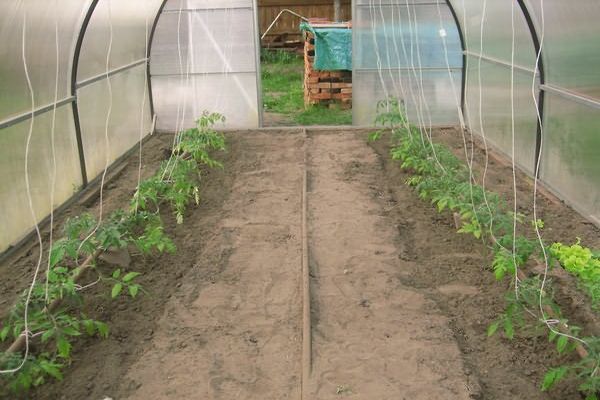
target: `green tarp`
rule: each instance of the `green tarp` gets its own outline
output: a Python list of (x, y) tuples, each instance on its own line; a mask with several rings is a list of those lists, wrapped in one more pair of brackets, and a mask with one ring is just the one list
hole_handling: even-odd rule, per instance
[(300, 24), (300, 30), (311, 32), (315, 37), (315, 55), (314, 68), (317, 70), (331, 71), (336, 70), (352, 70), (352, 30), (348, 28), (316, 28), (305, 22)]

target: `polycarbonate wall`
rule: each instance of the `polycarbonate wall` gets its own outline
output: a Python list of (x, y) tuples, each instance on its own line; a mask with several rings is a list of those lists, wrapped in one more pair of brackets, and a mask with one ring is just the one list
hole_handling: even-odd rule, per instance
[(106, 166), (111, 164), (149, 133), (152, 120), (148, 96), (147, 75), (147, 54), (148, 42), (154, 19), (162, 2), (161, 0), (100, 0), (94, 12), (87, 28), (81, 50), (77, 79), (77, 93), (83, 145), (87, 175), (90, 180), (102, 174)]
[(458, 109), (461, 99), (462, 47), (455, 21), (446, 3), (417, 0), (355, 0), (353, 26), (353, 122), (357, 125), (372, 125), (376, 116), (376, 103), (389, 96), (404, 100), (409, 118), (415, 125), (458, 125)]
[(194, 126), (194, 121), (205, 111), (218, 112), (226, 116), (226, 128), (251, 128), (260, 126), (261, 104), (260, 97), (259, 50), (255, 0), (169, 0), (158, 22), (151, 54), (151, 71), (158, 131), (173, 131)]
[[(533, 175), (537, 159), (536, 148), (541, 147), (540, 178), (543, 183), (585, 216), (596, 223), (600, 223), (600, 72), (597, 66), (600, 62), (600, 28), (595, 17), (600, 14), (600, 2), (593, 0), (566, 2), (559, 0), (545, 0), (542, 19), (542, 2), (538, 0), (514, 2), (515, 21), (514, 88), (515, 110), (515, 161), (523, 169)], [(506, 154), (511, 155), (511, 43), (512, 39), (511, 2), (468, 0), (452, 0), (465, 38), (467, 52), (466, 112), (468, 125), (472, 131), (485, 137), (490, 144)], [(533, 38), (542, 43), (541, 71), (536, 71), (536, 51)], [(541, 98), (543, 122), (539, 138), (536, 104)], [(531, 17), (531, 27), (527, 23), (526, 14)], [(545, 82), (541, 85), (542, 71)]]
[[(32, 230), (34, 225), (74, 195), (88, 181), (101, 174), (105, 166), (118, 158), (149, 132), (151, 120), (147, 83), (146, 41), (162, 0), (89, 0), (31, 1), (7, 0), (0, 3), (0, 110), (0, 209), (0, 252), (4, 251)], [(86, 16), (93, 10), (79, 53), (77, 44), (85, 26)], [(27, 179), (34, 217), (30, 213)], [(29, 89), (26, 72), (29, 76), (33, 97)], [(76, 60), (80, 62), (77, 71), (73, 71)]]
[[(600, 225), (600, 67), (600, 26), (597, 19), (600, 14), (600, 3), (596, 0), (580, 0), (576, 2), (566, 2), (558, 0), (544, 0), (544, 34), (543, 59), (545, 68), (544, 103), (544, 123), (541, 168), (541, 179), (556, 193), (596, 223)], [(542, 12), (539, 0), (528, 2), (539, 36), (542, 31)]]
[[(485, 137), (487, 144), (508, 155), (512, 153), (511, 94), (512, 28), (511, 1), (487, 1), (485, 10), (481, 0), (454, 1), (457, 17), (462, 26), (466, 49), (466, 76), (465, 111), (466, 123), (473, 132)], [(531, 93), (536, 62), (536, 53), (529, 28), (523, 13), (515, 0), (514, 5), (515, 21), (514, 88), (515, 110), (515, 163), (530, 174), (534, 172), (537, 129), (537, 120), (536, 107)]]
[[(29, 232), (35, 223), (45, 217), (51, 210), (72, 196), (74, 189), (82, 184), (72, 108), (73, 99), (70, 92), (71, 66), (75, 44), (83, 16), (91, 1), (71, 0), (63, 1), (59, 10), (52, 1), (28, 1), (12, 0), (3, 2), (0, 6), (0, 83), (0, 167), (1, 174), (0, 185), (0, 251), (4, 250), (11, 244)], [(30, 129), (31, 135), (28, 156), (28, 176), (35, 218), (30, 213), (26, 184), (25, 163), (26, 150)], [(51, 183), (54, 170), (57, 177), (54, 189), (54, 198), (51, 203), (52, 188)], [(57, 65), (56, 30), (58, 27), (58, 83), (55, 78)], [(26, 70), (29, 75), (33, 92), (33, 101), (27, 83)], [(52, 149), (52, 128), (54, 124), (54, 155)], [(37, 117), (31, 118), (31, 110), (38, 110)], [(23, 59), (23, 46), (25, 50), (26, 68)]]

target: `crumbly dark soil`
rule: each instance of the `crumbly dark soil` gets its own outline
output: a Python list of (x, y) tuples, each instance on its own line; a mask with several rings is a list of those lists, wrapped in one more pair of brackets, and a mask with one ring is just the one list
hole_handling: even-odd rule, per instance
[[(168, 211), (163, 213), (166, 231), (173, 239), (178, 250), (174, 255), (168, 254), (146, 258), (141, 256), (134, 256), (129, 269), (143, 273), (139, 282), (148, 293), (133, 300), (125, 298), (110, 300), (110, 288), (95, 289), (87, 294), (84, 310), (88, 316), (108, 323), (110, 328), (110, 339), (85, 338), (77, 341), (74, 345), (72, 366), (66, 369), (65, 379), (61, 382), (52, 382), (27, 394), (22, 398), (51, 399), (101, 399), (122, 379), (131, 363), (138, 358), (141, 350), (152, 337), (155, 320), (169, 299), (178, 290), (185, 272), (194, 267), (189, 255), (202, 245), (202, 240), (218, 218), (220, 208), (229, 191), (231, 176), (235, 170), (207, 170), (203, 172), (202, 201), (199, 207), (191, 209), (185, 225), (179, 225)], [(28, 284), (39, 253), (36, 241), (32, 241), (27, 247), (7, 260), (0, 270), (0, 289), (2, 294), (1, 315), (5, 315), (16, 298)], [(104, 210), (107, 214), (118, 208), (127, 208), (138, 181), (138, 154), (134, 153), (125, 161), (126, 167), (110, 179), (104, 190)], [(151, 138), (144, 144), (143, 151), (142, 178), (152, 175), (164, 159), (168, 158), (173, 135), (161, 134)], [(93, 191), (92, 196), (85, 197), (56, 218), (55, 227), (60, 227), (70, 217), (87, 211), (97, 214), (99, 202), (98, 191)], [(217, 156), (221, 161), (230, 165), (229, 161), (239, 150), (235, 142), (229, 142), (229, 152)], [(216, 271), (205, 270), (206, 280)], [(198, 227), (193, 233), (187, 228), (190, 224)], [(44, 243), (48, 241), (47, 228), (44, 232)], [(98, 268), (115, 268), (101, 263)]]
[[(368, 147), (365, 133), (333, 131), (309, 134), (309, 213), (313, 301), (314, 374), (311, 389), (317, 398), (396, 399), (581, 399), (574, 382), (567, 381), (548, 393), (539, 392), (540, 381), (548, 367), (576, 360), (574, 355), (560, 357), (540, 332), (526, 332), (510, 342), (499, 335), (487, 339), (486, 327), (502, 312), (507, 285), (496, 281), (489, 269), (489, 252), (481, 243), (468, 236), (457, 234), (451, 214), (439, 214), (403, 183), (407, 176), (390, 157), (386, 138)], [(165, 210), (166, 229), (177, 245), (178, 253), (151, 257), (134, 256), (130, 269), (143, 272), (140, 282), (149, 293), (136, 299), (109, 300), (106, 290), (94, 289), (86, 299), (85, 310), (93, 317), (110, 323), (110, 339), (81, 339), (74, 344), (73, 364), (66, 369), (63, 382), (51, 382), (23, 397), (30, 399), (169, 399), (174, 398), (231, 399), (285, 399), (298, 397), (301, 328), (300, 265), (300, 206), (304, 139), (297, 129), (279, 132), (227, 133), (229, 152), (219, 155), (226, 169), (204, 172), (201, 205), (190, 209), (182, 226)], [(590, 246), (598, 245), (598, 231), (561, 202), (542, 200), (540, 206), (548, 239), (570, 242), (578, 235)], [(0, 267), (0, 313), (4, 315), (29, 278), (36, 255), (35, 242)], [(571, 321), (595, 333), (596, 317), (570, 277), (559, 279), (559, 301)], [(108, 184), (104, 199), (107, 210), (126, 206), (137, 181), (137, 155), (132, 155), (126, 168)], [(152, 137), (144, 146), (143, 175), (151, 175), (168, 153), (171, 135)], [(512, 196), (511, 170), (492, 159), (489, 174), (490, 189)], [(57, 222), (88, 209), (97, 210), (97, 198), (73, 205)], [(435, 134), (459, 153), (462, 143), (453, 130)], [(531, 185), (520, 175), (519, 196), (526, 200)]]
[[(487, 338), (487, 328), (504, 309), (504, 295), (509, 288), (506, 284), (497, 282), (489, 269), (490, 255), (486, 248), (471, 237), (457, 234), (452, 216), (447, 213), (437, 214), (435, 208), (420, 200), (415, 192), (408, 190), (403, 183), (409, 175), (400, 169), (399, 163), (389, 159), (390, 143), (388, 137), (372, 145), (381, 157), (389, 188), (390, 213), (395, 218), (399, 234), (398, 240), (406, 247), (402, 256), (417, 262), (418, 266), (404, 282), (428, 291), (430, 297), (441, 307), (451, 320), (451, 326), (462, 353), (468, 373), (475, 375), (481, 386), (480, 399), (581, 399), (573, 381), (564, 382), (548, 393), (540, 393), (539, 387), (547, 368), (579, 360), (574, 354), (559, 357), (553, 346), (549, 345), (544, 332), (524, 332), (511, 342), (499, 335)], [(598, 229), (569, 207), (551, 196), (539, 195), (539, 217), (545, 221), (544, 238), (547, 242), (556, 239), (570, 244), (578, 235), (591, 247), (598, 248), (600, 236)], [(584, 334), (598, 334), (598, 318), (573, 278), (565, 274), (554, 277), (557, 300), (570, 323), (584, 327)], [(491, 152), (486, 182), (486, 188), (501, 194), (509, 202), (513, 197), (512, 169), (499, 154)], [(517, 184), (519, 211), (531, 216), (533, 186), (531, 180), (521, 173), (517, 173)], [(435, 139), (448, 145), (458, 157), (464, 159), (463, 143), (458, 131), (451, 129), (434, 132)], [(480, 180), (485, 160), (485, 151), (476, 144), (474, 170)]]

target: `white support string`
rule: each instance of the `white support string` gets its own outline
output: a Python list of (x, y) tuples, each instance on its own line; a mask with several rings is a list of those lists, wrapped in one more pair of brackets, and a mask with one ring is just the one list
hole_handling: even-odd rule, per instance
[(533, 208), (533, 215), (535, 231), (542, 253), (544, 261), (544, 270), (538, 298), (539, 302), (539, 309), (542, 320), (551, 332), (558, 335), (580, 343), (589, 348), (589, 344), (586, 341), (572, 335), (558, 331), (555, 327), (557, 321), (553, 319), (548, 319), (543, 304), (548, 278), (549, 264), (549, 260), (547, 252), (538, 223), (538, 210), (537, 197), (539, 185), (539, 176), (542, 152), (544, 141), (544, 127), (541, 114), (539, 108), (539, 104), (536, 92), (537, 75), (540, 71), (541, 57), (544, 45), (545, 35), (545, 15), (544, 0), (540, 0), (541, 28), (539, 48), (536, 55), (535, 65), (531, 88), (531, 93), (534, 103), (536, 112), (537, 120), (541, 130), (540, 147), (540, 151), (537, 157), (534, 175)]
[(485, 157), (483, 174), (482, 177), (482, 195), (490, 218), (489, 233), (494, 243), (499, 244), (493, 232), (494, 218), (490, 204), (487, 197), (486, 182), (489, 165), (489, 150), (483, 119), (483, 95), (482, 72), (482, 65), (484, 46), (484, 29), (487, 15), (487, 0), (483, 0), (481, 20), (480, 21), (480, 33), (479, 37), (480, 41), (480, 46), (478, 58), (478, 79), (479, 101), (478, 113), (479, 119), (480, 132), (484, 148)]
[(30, 215), (34, 224), (39, 250), (38, 258), (31, 283), (27, 292), (24, 307), (24, 330), (22, 334), (25, 338), (25, 351), (23, 358), (18, 366), (14, 368), (4, 370), (0, 370), (0, 374), (10, 374), (18, 372), (25, 364), (29, 356), (30, 347), (29, 312), (29, 307), (33, 291), (35, 287), (41, 267), (43, 255), (43, 241), (36, 215), (31, 192), (31, 184), (29, 174), (29, 156), (35, 118), (35, 95), (30, 76), (26, 53), (27, 45), (27, 11), (25, 7), (23, 16), (22, 37), (22, 60), (31, 106), (31, 112), (25, 150), (25, 154), (24, 167), (26, 191)]
[(379, 51), (379, 47), (377, 39), (377, 25), (374, 14), (375, 10), (373, 0), (369, 0), (369, 12), (371, 23), (372, 38), (376, 57), (376, 62), (378, 74), (380, 80), (381, 86), (385, 96), (387, 107), (386, 105), (386, 109), (389, 113), (389, 103), (387, 102), (389, 98), (389, 92), (386, 85), (383, 77), (382, 70), (381, 57)]
[[(139, 190), (142, 178), (143, 145), (144, 131), (144, 124), (146, 103), (146, 99), (148, 87), (148, 75), (146, 72), (144, 75), (144, 80), (142, 96), (142, 102), (140, 115), (138, 153), (138, 169), (137, 184), (136, 188)], [(145, 26), (145, 50), (144, 54), (148, 57), (149, 26), (148, 28), (149, 20), (149, 15), (146, 9)], [(135, 213), (137, 213), (139, 204), (139, 197), (136, 196), (135, 209)]]
[[(473, 162), (472, 157), (473, 151), (471, 151), (471, 159), (469, 159), (469, 155), (466, 136), (467, 127), (466, 122), (470, 127), (471, 123), (468, 111), (465, 115), (461, 106), (457, 89), (455, 84), (450, 65), (446, 36), (441, 35), (441, 39), (443, 47), (445, 63), (449, 78), (453, 97), (455, 101), (458, 115), (462, 140), (465, 154), (465, 158), (469, 173), (469, 186), (471, 206), (475, 220), (479, 223), (479, 218), (477, 214), (474, 199), (473, 180)], [(468, 57), (465, 57), (465, 64), (463, 64), (465, 84), (464, 82), (465, 98), (465, 108), (468, 108), (467, 97), (466, 95), (468, 82)], [(467, 36), (466, 11), (464, 8), (464, 0), (463, 1), (464, 34), (465, 48), (468, 48)], [(440, 25), (440, 30), (444, 29), (443, 21), (440, 3), (438, 1), (437, 8)]]
[[(385, 52), (387, 60), (387, 68), (394, 91), (394, 94), (398, 94), (400, 91), (393, 73), (392, 74), (392, 69), (390, 53), (390, 47), (388, 35), (387, 26), (383, 10), (382, 1), (384, 0), (379, 0), (379, 13), (381, 20), (381, 24), (383, 31), (384, 38), (385, 44)], [(392, 7), (392, 16), (393, 14), (393, 5)], [(392, 20), (392, 24), (394, 23)]]
[[(402, 20), (402, 6), (398, 2), (398, 14), (399, 16), (398, 23), (401, 32), (400, 39), (402, 51), (404, 58), (406, 64), (409, 69), (407, 76), (409, 93), (411, 97), (410, 98), (415, 106), (417, 108), (417, 98), (414, 91), (413, 84), (413, 78), (411, 75), (410, 65), (408, 64), (409, 58), (408, 53), (406, 49), (405, 37), (404, 32), (405, 34), (404, 26)], [(409, 137), (412, 138), (412, 132), (410, 128), (411, 122), (410, 123), (411, 118), (408, 112), (408, 104), (406, 104), (406, 117), (407, 129), (409, 133)], [(399, 61), (398, 63), (400, 67), (402, 64), (400, 61), (400, 55), (397, 46), (397, 41), (394, 41), (396, 52)], [(420, 124), (417, 120), (421, 134), (421, 138), (424, 146), (423, 136)], [(401, 69), (399, 69), (399, 74), (401, 74)], [(413, 69), (414, 71), (414, 64)]]
[[(432, 128), (430, 112), (424, 91), (424, 84), (421, 59), (421, 52), (419, 40), (419, 32), (418, 20), (415, 9), (411, 13), (411, 6), (409, 0), (406, 0), (406, 4), (409, 21), (409, 27), (411, 39), (411, 65), (412, 71), (418, 86), (417, 91), (419, 101), (417, 109), (418, 118), (420, 125), (421, 132), (425, 134), (435, 162), (444, 174), (446, 173), (446, 169), (440, 162), (432, 140), (431, 132)], [(417, 66), (415, 66), (415, 60), (412, 43), (415, 43), (416, 50)], [(428, 116), (429, 126), (425, 122), (425, 112)], [(417, 75), (417, 68), (419, 69), (419, 73)]]
[[(395, 14), (395, 10), (398, 9), (400, 20), (400, 26), (401, 40), (404, 40), (403, 36), (403, 32), (401, 24), (401, 12), (396, 0), (394, 0), (391, 9), (392, 40), (394, 47), (398, 72), (398, 77), (399, 85), (402, 97), (402, 103), (406, 104), (407, 97), (405, 88), (404, 88), (402, 68), (403, 68), (403, 63), (400, 54), (398, 45), (397, 36)], [(410, 118), (407, 111), (405, 112), (404, 126), (410, 138), (412, 138), (412, 133), (410, 127)], [(410, 74), (408, 74), (408, 81), (409, 91), (412, 92)], [(402, 104), (398, 103), (399, 112), (405, 111), (402, 108)], [(412, 93), (413, 98), (414, 100), (414, 93)]]
[[(108, 107), (104, 127), (105, 161), (103, 172), (101, 177), (99, 197), (99, 216), (95, 227), (80, 244), (77, 251), (77, 255), (79, 253), (86, 242), (95, 234), (102, 224), (104, 211), (104, 189), (107, 172), (110, 165), (110, 146), (111, 148), (109, 133), (111, 114), (112, 116), (113, 100), (113, 91), (110, 73), (111, 65), (111, 59), (114, 36), (114, 30), (112, 18), (112, 5), (111, 0), (106, 0), (107, 16), (109, 31), (109, 39), (105, 62), (105, 72), (108, 94)], [(77, 259), (76, 261), (78, 266), (80, 266)]]
[(517, 231), (517, 187), (516, 174), (515, 151), (515, 84), (514, 80), (515, 66), (515, 1), (511, 1), (511, 63), (510, 86), (511, 120), (511, 162), (513, 186), (513, 227), (512, 252), (513, 264), (515, 269), (514, 276), (514, 285), (515, 295), (518, 300), (519, 297), (519, 279), (518, 275), (519, 267), (517, 261), (517, 249), (516, 245)]
[(55, 43), (55, 75), (54, 102), (52, 112), (51, 133), (50, 131), (52, 164), (51, 172), (50, 193), (50, 211), (49, 232), (48, 255), (45, 278), (45, 302), (49, 303), (49, 274), (51, 266), (51, 254), (53, 245), (54, 215), (54, 207), (56, 186), (57, 174), (57, 168), (56, 149), (55, 136), (58, 96), (59, 83), (60, 61), (59, 26), (59, 16), (58, 12), (59, 8), (58, 0), (54, 0), (54, 15), (55, 19), (54, 23)]

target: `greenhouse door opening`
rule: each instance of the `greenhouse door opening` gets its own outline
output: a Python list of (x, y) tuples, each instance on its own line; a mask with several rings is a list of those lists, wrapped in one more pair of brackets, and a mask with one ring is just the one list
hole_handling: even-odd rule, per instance
[(302, 1), (263, 0), (258, 2), (261, 43), (261, 70), (264, 126), (347, 125), (352, 125), (352, 5), (350, 0), (340, 1), (337, 13), (333, 1), (318, 0)]

